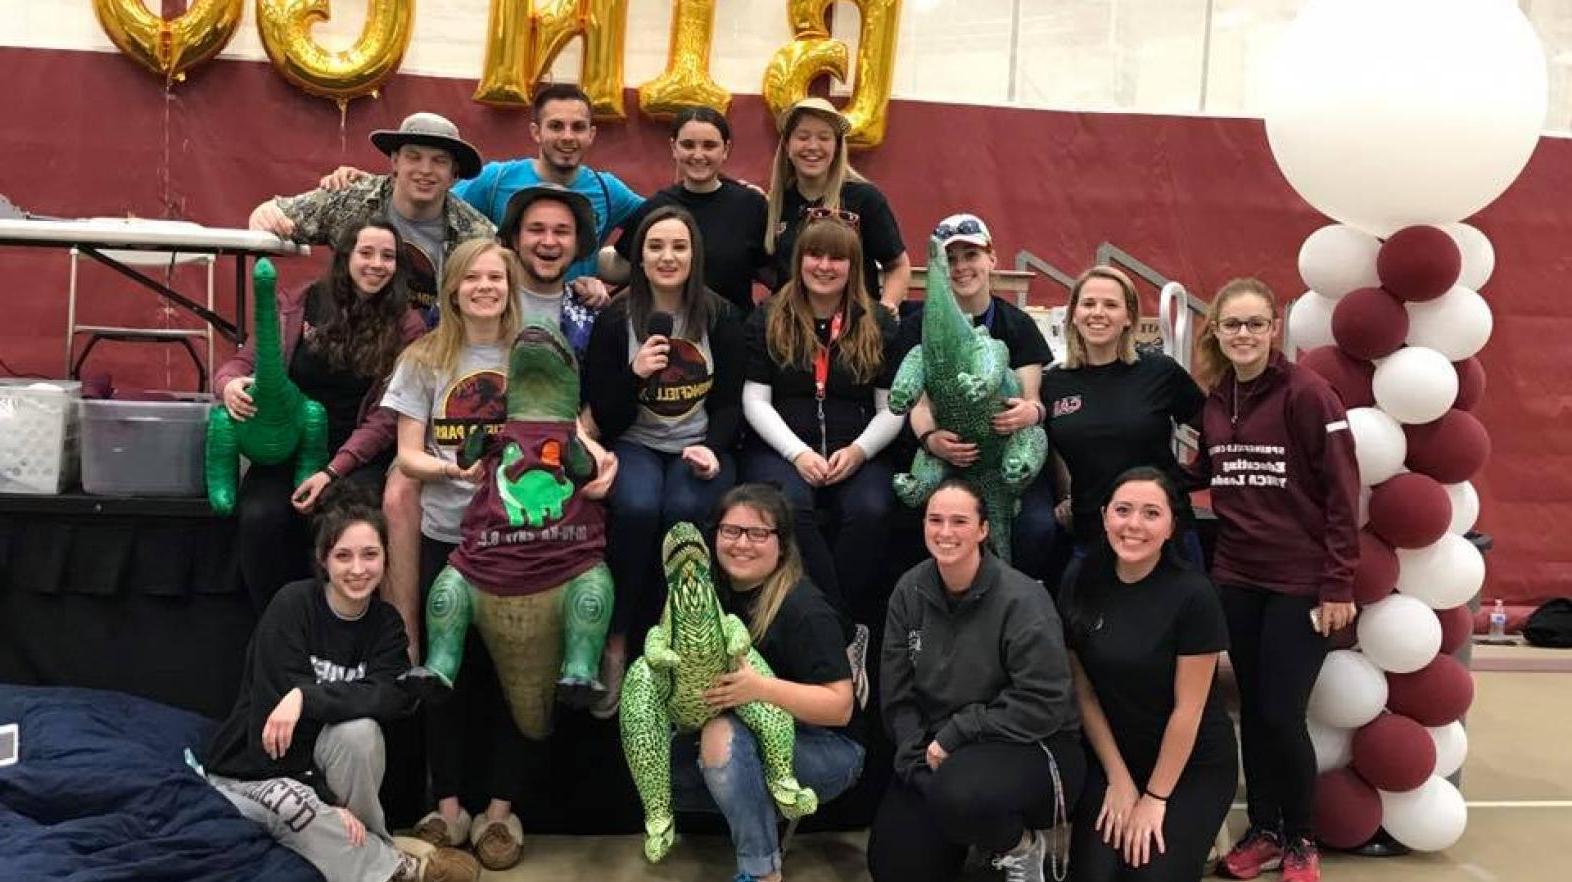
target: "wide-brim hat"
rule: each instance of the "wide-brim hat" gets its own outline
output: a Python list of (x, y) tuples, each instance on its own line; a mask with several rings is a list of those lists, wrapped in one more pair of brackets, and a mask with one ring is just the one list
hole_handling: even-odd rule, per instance
[(782, 134), (789, 130), (801, 114), (812, 114), (824, 119), (832, 125), (840, 135), (844, 136), (852, 128), (849, 119), (827, 100), (821, 97), (813, 96), (799, 100), (781, 114), (778, 121), (779, 130)]
[(568, 206), (575, 217), (577, 246), (574, 260), (582, 260), (595, 251), (598, 244), (597, 223), (593, 207), (586, 196), (555, 183), (543, 182), (522, 189), (509, 198), (497, 235), (499, 241), (510, 249), (514, 247), (524, 214), (530, 205), (543, 199), (557, 201)]
[(476, 148), (460, 138), (457, 126), (443, 116), (428, 112), (418, 112), (405, 117), (398, 130), (376, 130), (370, 136), (370, 141), (380, 151), (391, 157), (401, 147), (407, 145), (428, 146), (447, 150), (454, 156), (457, 178), (468, 179), (480, 174), (482, 159)]

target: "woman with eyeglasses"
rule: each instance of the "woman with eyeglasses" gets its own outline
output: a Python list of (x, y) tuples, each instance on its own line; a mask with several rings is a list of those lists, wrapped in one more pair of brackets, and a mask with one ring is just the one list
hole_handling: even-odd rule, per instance
[(1287, 360), (1273, 345), (1282, 326), (1271, 289), (1256, 279), (1235, 279), (1224, 285), (1213, 300), (1197, 351), (1198, 371), (1211, 388), (1202, 413), (1201, 452), (1194, 470), (1210, 482), (1212, 506), (1220, 522), (1212, 569), (1228, 623), (1230, 655), (1241, 698), (1241, 736), (1250, 828), (1217, 867), (1218, 874), (1247, 880), (1280, 863), (1286, 882), (1312, 882), (1319, 878), (1319, 860), (1312, 836), (1317, 759), (1306, 726), (1307, 704), (1333, 631), (1348, 625), (1355, 616), (1352, 585), (1359, 552), (1357, 506), (1359, 482), (1353, 441), (1339, 395), (1318, 375)]
[(863, 278), (870, 298), (895, 314), (907, 295), (912, 270), (896, 219), (883, 193), (851, 167), (846, 136), (851, 123), (825, 99), (811, 96), (796, 103), (783, 114), (780, 122), (781, 138), (773, 160), (764, 245), (772, 260), (777, 289), (796, 275), (791, 260), (796, 240), (808, 221), (836, 216), (860, 234)]
[[(750, 317), (746, 326), (747, 364), (742, 407), (752, 434), (742, 462), (746, 480), (772, 482), (783, 488), (795, 512), (798, 539), (808, 573), (845, 614), (858, 618), (859, 604), (877, 573), (888, 531), (886, 520), (894, 504), (892, 466), (879, 456), (902, 427), (902, 419), (888, 411), (888, 394), (894, 371), (895, 322), (888, 312), (874, 307), (864, 287), (860, 239), (851, 227), (834, 217), (810, 222), (796, 241), (792, 276), (785, 286)], [(830, 511), (836, 532), (833, 551), (818, 526), (818, 511)]]
[(746, 623), (753, 645), (773, 671), (773, 677), (763, 676), (744, 660), (736, 671), (720, 676), (703, 699), (721, 713), (696, 733), (675, 734), (672, 743), (673, 800), (678, 811), (719, 812), (727, 819), (737, 859), (738, 881), (776, 882), (783, 877), (776, 805), (765, 785), (759, 749), (752, 732), (729, 711), (752, 701), (766, 701), (788, 711), (796, 720), (794, 768), (798, 782), (814, 790), (821, 806), (850, 788), (861, 774), (864, 750), (851, 734), (854, 705), (852, 673), (848, 659), (846, 622), (805, 575), (794, 537), (795, 527), (790, 503), (778, 489), (764, 484), (742, 484), (729, 491), (715, 507), (717, 590), (723, 609)]
[[(1070, 293), (1065, 359), (1043, 373), (1041, 398), (1048, 410), (1047, 429), (1058, 472), (1056, 517), (1073, 532), (1076, 556), (1082, 556), (1098, 542), (1102, 532), (1099, 508), (1117, 475), (1135, 466), (1156, 466), (1178, 486), (1186, 483), (1171, 443), (1175, 425), (1193, 422), (1205, 399), (1200, 387), (1176, 361), (1161, 353), (1138, 353), (1135, 344), (1135, 327), (1140, 315), (1140, 300), (1128, 275), (1111, 266), (1094, 266), (1076, 280)], [(1202, 567), (1201, 549), (1188, 499), (1181, 496), (1176, 507), (1181, 548), (1196, 567)]]
[(619, 475), (609, 500), (612, 514), (607, 550), (617, 596), (601, 668), (607, 692), (591, 711), (597, 718), (616, 715), (630, 634), (635, 638), (658, 616), (665, 583), (659, 560), (660, 539), (673, 523), (702, 521), (736, 478), (732, 452), (740, 422), (745, 353), (742, 324), (732, 306), (704, 285), (704, 239), (693, 216), (677, 205), (662, 205), (647, 214), (631, 239), (636, 256), (631, 283), (596, 319), (583, 371), (588, 404), (602, 441), (618, 455)]

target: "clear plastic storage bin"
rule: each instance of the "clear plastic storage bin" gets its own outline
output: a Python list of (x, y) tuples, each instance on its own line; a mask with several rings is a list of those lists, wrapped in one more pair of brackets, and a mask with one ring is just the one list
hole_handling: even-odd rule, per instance
[(81, 384), (75, 381), (48, 381), (0, 379), (0, 493), (57, 494), (71, 486), (76, 479), (78, 459), (78, 401)]
[(119, 496), (205, 496), (204, 456), (208, 414), (214, 400), (210, 394), (175, 393), (179, 400), (157, 401), (82, 400), (82, 483), (84, 492), (94, 495)]

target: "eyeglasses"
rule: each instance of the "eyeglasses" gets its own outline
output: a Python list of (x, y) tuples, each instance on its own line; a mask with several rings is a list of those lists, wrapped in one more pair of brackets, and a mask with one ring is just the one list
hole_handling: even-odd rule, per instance
[(856, 230), (860, 230), (860, 216), (855, 212), (842, 209), (836, 209), (820, 206), (808, 206), (803, 209), (802, 215), (807, 223), (811, 223), (824, 220), (833, 219), (840, 220)]
[(776, 529), (764, 527), (745, 527), (734, 524), (720, 524), (717, 528), (717, 533), (719, 537), (728, 541), (736, 541), (745, 535), (753, 543), (763, 543), (778, 532)]
[(1243, 330), (1247, 329), (1252, 334), (1262, 334), (1272, 326), (1272, 320), (1258, 316), (1245, 320), (1232, 318), (1224, 319), (1215, 323), (1215, 327), (1223, 336), (1236, 336)]
[(936, 227), (933, 233), (933, 237), (943, 241), (958, 235), (984, 236), (988, 234), (983, 230), (981, 222), (974, 218), (966, 218), (955, 224), (943, 223)]

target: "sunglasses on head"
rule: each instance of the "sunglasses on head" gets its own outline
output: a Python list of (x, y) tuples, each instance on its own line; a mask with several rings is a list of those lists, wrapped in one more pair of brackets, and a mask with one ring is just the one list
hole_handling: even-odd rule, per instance
[(980, 222), (973, 218), (967, 218), (955, 224), (947, 223), (942, 223), (934, 230), (934, 237), (942, 241), (958, 235), (984, 235)]
[(860, 229), (860, 217), (857, 213), (842, 209), (837, 209), (819, 206), (808, 206), (803, 209), (803, 217), (807, 223), (811, 223), (831, 219), (840, 220), (856, 230)]

